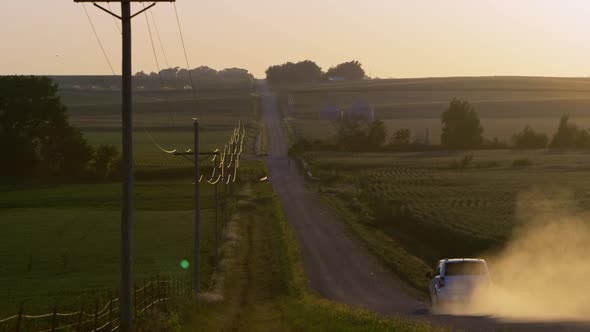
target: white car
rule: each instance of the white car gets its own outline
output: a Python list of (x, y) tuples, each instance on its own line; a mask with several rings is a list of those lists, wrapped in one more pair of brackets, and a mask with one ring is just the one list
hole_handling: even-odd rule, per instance
[(433, 307), (443, 306), (447, 304), (459, 304), (464, 303), (469, 300), (474, 290), (480, 287), (488, 287), (490, 284), (490, 277), (486, 262), (482, 259), (470, 258), (462, 258), (458, 259), (440, 259), (435, 276), (428, 272), (427, 277), (432, 279), (429, 286), (431, 303)]

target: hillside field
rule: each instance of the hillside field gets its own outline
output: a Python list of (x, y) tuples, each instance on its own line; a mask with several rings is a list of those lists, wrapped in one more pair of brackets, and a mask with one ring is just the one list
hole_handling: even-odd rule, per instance
[(508, 142), (513, 134), (530, 125), (537, 131), (551, 135), (557, 127), (559, 117), (564, 114), (569, 114), (572, 121), (584, 128), (590, 127), (590, 79), (582, 78), (504, 77), (459, 77), (453, 78), (396, 79), (388, 80), (376, 80), (346, 83), (322, 84), (281, 89), (282, 108), (287, 113), (288, 94), (292, 95), (293, 109), (286, 116), (302, 137), (324, 139), (332, 137), (334, 133), (333, 125), (328, 121), (318, 121), (320, 111), (326, 106), (333, 105), (345, 110), (355, 103), (366, 103), (374, 108), (375, 118), (385, 121), (390, 131), (405, 128), (412, 129), (413, 139), (423, 142), (428, 130), (430, 142), (437, 145), (440, 141), (441, 126), (440, 119), (442, 113), (453, 98), (466, 100), (473, 104), (480, 117), (484, 130), (484, 136), (489, 139), (496, 137), (502, 141)]

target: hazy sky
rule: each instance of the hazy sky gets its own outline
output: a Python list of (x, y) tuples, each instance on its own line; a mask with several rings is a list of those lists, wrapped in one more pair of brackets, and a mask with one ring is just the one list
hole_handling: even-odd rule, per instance
[[(207, 65), (217, 69), (242, 66), (261, 78), (269, 65), (308, 59), (314, 60), (325, 69), (340, 62), (356, 59), (362, 62), (369, 76), (394, 77), (486, 75), (590, 76), (590, 0), (263, 0), (177, 0), (192, 67)], [(0, 58), (0, 74), (110, 74), (109, 69), (96, 41), (82, 7), (71, 0), (3, 0), (0, 5), (0, 41), (3, 49)], [(154, 13), (171, 66), (185, 66), (172, 3), (162, 3), (155, 6)], [(111, 17), (88, 4), (88, 9), (117, 73), (120, 73), (120, 36)], [(134, 19), (134, 71), (155, 69), (155, 61), (152, 53), (144, 15)], [(166, 65), (161, 52), (158, 53), (162, 66)], [(113, 2), (112, 6), (117, 12), (121, 9)]]

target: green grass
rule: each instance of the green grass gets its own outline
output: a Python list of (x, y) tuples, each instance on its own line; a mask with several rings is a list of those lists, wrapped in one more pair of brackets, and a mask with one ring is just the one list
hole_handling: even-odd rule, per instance
[[(436, 152), (416, 153), (307, 153), (302, 156), (310, 162), (314, 175), (323, 179), (321, 189), (326, 200), (333, 205), (354, 232), (363, 240), (364, 244), (403, 279), (415, 288), (424, 291), (427, 285), (424, 275), (438, 259), (446, 257), (463, 257), (485, 255), (503, 246), (510, 238), (514, 229), (530, 221), (519, 217), (517, 208), (522, 194), (537, 192), (548, 194), (561, 191), (568, 192), (577, 208), (586, 211), (590, 209), (590, 195), (587, 190), (590, 183), (586, 175), (590, 166), (590, 154), (584, 151), (574, 151), (559, 153), (544, 151), (475, 151), (463, 153)], [(474, 157), (467, 169), (460, 170), (455, 166), (467, 153)], [(529, 166), (514, 167), (514, 160), (528, 160)]]
[[(2, 206), (0, 213), (4, 238), (0, 246), (0, 260), (2, 264), (2, 273), (0, 277), (0, 316), (6, 316), (15, 312), (20, 301), (25, 301), (27, 312), (48, 312), (53, 302), (67, 308), (81, 304), (93, 303), (95, 296), (105, 297), (108, 289), (115, 291), (118, 286), (120, 228), (120, 184), (78, 184), (46, 186), (42, 188), (0, 187), (0, 199)], [(192, 179), (179, 179), (167, 181), (138, 182), (135, 189), (135, 208), (133, 248), (135, 279), (139, 281), (159, 274), (190, 277), (190, 273), (181, 269), (179, 264), (182, 259), (192, 260), (194, 217)], [(202, 286), (207, 288), (213, 261), (213, 229), (212, 188), (203, 185), (202, 212), (203, 249), (202, 254)]]

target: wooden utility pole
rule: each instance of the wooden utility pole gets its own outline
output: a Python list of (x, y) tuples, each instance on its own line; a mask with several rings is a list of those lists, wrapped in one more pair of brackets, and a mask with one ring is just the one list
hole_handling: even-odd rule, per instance
[(199, 150), (199, 124), (197, 118), (194, 121), (194, 146), (193, 148), (195, 165), (194, 172), (195, 183), (194, 187), (195, 203), (195, 217), (194, 236), (195, 240), (194, 245), (194, 273), (193, 277), (194, 287), (193, 291), (196, 297), (200, 290), (200, 235), (201, 228), (200, 221), (200, 173)]
[(175, 152), (174, 155), (187, 157), (191, 155), (194, 159), (194, 184), (195, 224), (194, 234), (193, 271), (193, 291), (195, 296), (199, 294), (200, 290), (200, 224), (201, 226), (200, 217), (200, 181), (201, 177), (200, 170), (200, 156), (207, 155), (218, 155), (218, 152), (200, 152), (199, 147), (199, 123), (197, 119), (194, 119), (194, 146), (192, 151), (180, 152)]
[[(121, 332), (133, 332), (133, 295), (132, 254), (133, 199), (134, 176), (133, 163), (133, 144), (132, 107), (133, 103), (132, 96), (132, 36), (131, 21), (134, 17), (155, 6), (157, 2), (172, 2), (176, 0), (152, 0), (148, 1), (138, 0), (73, 0), (78, 3), (92, 3), (98, 8), (114, 16), (122, 21), (122, 143), (123, 151), (122, 162), (123, 186), (121, 224), (121, 271), (120, 324)], [(97, 4), (101, 2), (121, 2), (121, 15), (116, 14)], [(134, 14), (131, 13), (131, 2), (151, 2), (153, 4)]]

